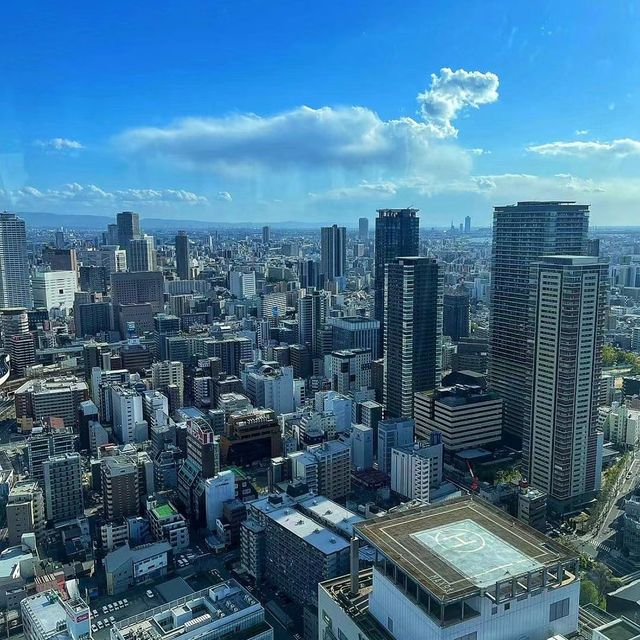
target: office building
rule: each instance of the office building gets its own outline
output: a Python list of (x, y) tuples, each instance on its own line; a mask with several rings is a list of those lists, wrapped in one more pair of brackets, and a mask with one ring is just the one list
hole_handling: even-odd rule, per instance
[(81, 403), (89, 399), (89, 391), (86, 383), (73, 376), (29, 380), (16, 390), (14, 398), (18, 422), (30, 427), (34, 421), (44, 421), (53, 418), (58, 418), (63, 420), (65, 427), (78, 426), (78, 409)]
[(111, 271), (107, 266), (87, 265), (82, 265), (79, 269), (79, 276), (80, 290), (92, 293), (107, 293), (110, 283), (110, 277)]
[(66, 453), (52, 456), (43, 462), (43, 476), (45, 499), (45, 509), (48, 522), (56, 524), (84, 515), (84, 508), (82, 484), (82, 473), (81, 458), (78, 453)]
[(354, 424), (351, 433), (351, 464), (356, 469), (369, 469), (373, 467), (374, 447), (374, 431), (371, 427), (360, 424)]
[(184, 231), (179, 231), (175, 238), (176, 268), (176, 273), (181, 280), (190, 280), (190, 262), (189, 239), (187, 233)]
[(178, 406), (173, 408), (178, 408), (182, 406), (184, 395), (184, 366), (182, 362), (172, 361), (163, 361), (161, 362), (156, 362), (151, 365), (151, 379), (152, 389), (160, 391), (169, 397), (168, 388), (172, 387), (176, 389), (178, 394)]
[(339, 500), (344, 498), (350, 493), (351, 448), (348, 444), (335, 440), (330, 440), (320, 444), (308, 446), (304, 452), (296, 452), (290, 455), (292, 462), (292, 478), (301, 480), (313, 491), (321, 494), (332, 500)]
[(111, 388), (111, 401), (113, 432), (119, 444), (126, 444), (136, 442), (143, 442), (148, 440), (148, 424), (144, 419), (142, 405), (142, 397), (134, 388), (113, 384)]
[(332, 227), (321, 227), (321, 252), (320, 273), (325, 283), (332, 282), (336, 279), (346, 275), (346, 227), (338, 227), (335, 223)]
[(464, 232), (467, 234), (471, 232), (471, 216), (466, 215), (464, 223)]
[(502, 435), (503, 415), (503, 400), (494, 392), (484, 390), (477, 386), (458, 385), (453, 387), (439, 389), (434, 391), (416, 393), (414, 400), (414, 412), (416, 437), (421, 440), (429, 440), (434, 433), (440, 433), (444, 447), (449, 452), (462, 451), (466, 449), (494, 447), (500, 443)]
[(277, 415), (294, 412), (294, 385), (293, 368), (289, 366), (282, 367), (273, 361), (259, 361), (245, 365), (241, 375), (242, 382), (247, 396), (254, 407), (273, 409)]
[(268, 457), (276, 457), (281, 455), (282, 441), (280, 426), (275, 412), (271, 409), (254, 409), (250, 408), (232, 413), (228, 418), (224, 434), (221, 438), (221, 459), (227, 464), (246, 465)]
[[(106, 580), (107, 594), (112, 596), (127, 592), (130, 587), (159, 579), (167, 575), (170, 559), (173, 549), (168, 542), (163, 541), (131, 547), (126, 543), (105, 556), (103, 562)], [(120, 640), (124, 640), (123, 635), (115, 635)], [(127, 619), (117, 624), (124, 625)]]
[(468, 337), (470, 326), (470, 309), (469, 294), (465, 291), (446, 292), (443, 297), (443, 334), (449, 337), (456, 342), (462, 338)]
[(180, 320), (177, 316), (163, 313), (159, 313), (153, 318), (154, 328), (154, 335), (156, 355), (156, 359), (162, 361), (167, 360), (167, 354), (166, 339), (170, 337), (179, 335), (181, 326)]
[(385, 267), (398, 257), (407, 256), (417, 256), (419, 252), (419, 221), (417, 209), (380, 209), (376, 218), (375, 235), (374, 294), (374, 317), (379, 323), (380, 329), (378, 354), (382, 354), (384, 335), (385, 307)]
[(216, 531), (216, 521), (222, 518), (223, 514), (223, 506), (225, 502), (231, 501), (236, 498), (236, 483), (234, 471), (229, 470), (225, 470), (217, 473), (216, 475), (205, 480), (205, 501), (207, 529), (210, 531)]
[(414, 436), (415, 424), (413, 419), (405, 417), (403, 418), (390, 418), (378, 421), (378, 443), (377, 447), (378, 463), (378, 469), (384, 473), (391, 475), (392, 449), (405, 446), (410, 445), (414, 442)]
[(127, 640), (137, 636), (159, 640), (226, 640), (230, 638), (245, 640), (273, 640), (273, 628), (265, 621), (265, 612), (260, 602), (234, 580), (228, 580), (222, 583), (194, 592), (164, 604), (160, 604), (146, 615), (137, 615), (115, 623), (111, 630), (111, 640)]
[(26, 333), (27, 334), (14, 335), (9, 338), (8, 348), (10, 359), (11, 371), (18, 377), (25, 377), (28, 368), (35, 364), (36, 360), (35, 353), (35, 342), (32, 334)]
[(140, 231), (139, 214), (132, 212), (122, 212), (117, 214), (117, 231), (118, 243), (121, 249), (127, 249), (129, 241), (140, 236)]
[(28, 464), (31, 479), (36, 480), (39, 484), (41, 488), (44, 488), (44, 477), (43, 464), (49, 457), (73, 452), (75, 439), (72, 426), (56, 426), (45, 424), (46, 426), (33, 428), (27, 442)]
[(346, 394), (351, 391), (356, 391), (371, 386), (371, 351), (367, 349), (359, 349), (354, 349), (334, 351), (324, 357), (324, 373), (326, 378), (330, 380), (332, 390), (342, 394)]
[(146, 510), (150, 525), (150, 530), (153, 537), (157, 542), (164, 541), (169, 542), (175, 553), (189, 547), (189, 530), (187, 522), (184, 517), (180, 514), (171, 502), (153, 497), (146, 500)]
[(270, 243), (271, 239), (271, 230), (269, 226), (263, 226), (262, 229), (262, 240), (263, 244), (267, 245)]
[(327, 324), (331, 327), (332, 333), (332, 345), (334, 350), (357, 349), (369, 349), (372, 354), (372, 361), (377, 359), (381, 356), (380, 341), (380, 323), (378, 320), (357, 316), (351, 316), (340, 318), (327, 318)]
[(298, 303), (298, 319), (299, 343), (308, 347), (311, 353), (312, 357), (318, 357), (321, 350), (318, 337), (320, 330), (326, 321), (328, 308), (327, 300), (323, 292), (316, 290), (312, 290), (299, 298)]
[(14, 335), (22, 335), (29, 332), (29, 319), (26, 308), (22, 307), (17, 307), (13, 308), (6, 308), (0, 309), (0, 327), (2, 334), (4, 345), (8, 344), (9, 339)]
[(0, 213), (0, 308), (28, 307), (32, 308), (31, 289), (29, 279), (29, 264), (27, 251), (25, 222), (12, 213)]
[(51, 271), (71, 271), (76, 272), (78, 268), (78, 264), (76, 250), (72, 248), (53, 247), (45, 246), (42, 251), (42, 260), (43, 264), (49, 267)]
[(92, 293), (86, 292), (77, 292), (74, 297), (74, 311), (73, 318), (76, 337), (80, 338), (93, 337), (101, 333), (107, 332), (113, 329), (113, 309), (111, 303)]
[(557, 511), (571, 509), (591, 498), (600, 485), (600, 474), (596, 468), (596, 428), (598, 417), (598, 403), (608, 286), (608, 266), (591, 257), (552, 256), (543, 258), (532, 266), (531, 309), (530, 321), (533, 370), (529, 410), (525, 418), (523, 454), (531, 485), (548, 493), (550, 508)]
[(150, 303), (153, 313), (162, 312), (164, 304), (164, 281), (162, 272), (152, 271), (140, 271), (138, 272), (119, 272), (111, 274), (112, 294), (114, 304), (122, 305)]
[(391, 455), (391, 490), (406, 500), (418, 500), (430, 503), (432, 493), (440, 487), (442, 481), (443, 467), (443, 448), (442, 443), (434, 444), (427, 442), (417, 442), (410, 444), (392, 448)]
[(389, 416), (397, 417), (413, 415), (413, 397), (416, 392), (435, 389), (440, 382), (442, 353), (442, 274), (435, 259), (419, 257), (401, 257), (386, 265), (385, 351), (385, 369), (384, 402)]
[(42, 543), (46, 523), (45, 518), (43, 490), (36, 480), (30, 479), (16, 482), (9, 492), (6, 508), (6, 520), (9, 546), (21, 545), (23, 534), (34, 533), (37, 545)]
[(89, 605), (75, 592), (71, 593), (55, 588), (38, 592), (23, 599), (20, 603), (20, 608), (25, 640), (86, 640), (91, 638), (91, 615)]
[(156, 259), (155, 242), (154, 237), (146, 234), (136, 238), (130, 239), (127, 245), (126, 251), (127, 267), (129, 272), (151, 272), (156, 270)]
[(515, 205), (494, 207), (491, 270), (489, 364), (489, 381), (492, 388), (505, 400), (504, 432), (517, 440), (522, 439), (525, 411), (528, 401), (528, 381), (532, 374), (531, 354), (524, 347), (528, 338), (529, 316), (529, 278), (531, 263), (546, 255), (583, 255), (586, 249), (589, 206), (566, 202), (519, 202)]
[(35, 271), (32, 276), (32, 282), (33, 302), (35, 307), (50, 310), (55, 309), (69, 316), (74, 305), (74, 297), (77, 290), (77, 273), (74, 271)]
[(252, 344), (250, 339), (242, 336), (236, 336), (232, 335), (219, 338), (208, 339), (204, 341), (205, 345), (206, 357), (211, 358), (220, 358), (220, 363), (221, 371), (236, 377), (240, 375), (242, 361), (250, 362), (254, 361)]
[(234, 270), (229, 272), (229, 289), (234, 296), (240, 300), (251, 297), (256, 296), (256, 276), (255, 271), (250, 271), (246, 272)]
[(369, 233), (369, 222), (368, 218), (364, 217), (360, 217), (359, 220), (358, 235), (358, 239), (362, 242), (367, 242)]
[(350, 575), (320, 583), (318, 598), (318, 638), (339, 637), (343, 640), (407, 639), (422, 638), (469, 640), (477, 639), (506, 640), (525, 637), (535, 640), (546, 640), (553, 637), (571, 637), (577, 633), (580, 583), (577, 557), (573, 552), (526, 525), (505, 515), (502, 511), (469, 495), (440, 504), (401, 511), (353, 525), (360, 543), (371, 546), (376, 560), (372, 568), (358, 571), (357, 561), (353, 563)]

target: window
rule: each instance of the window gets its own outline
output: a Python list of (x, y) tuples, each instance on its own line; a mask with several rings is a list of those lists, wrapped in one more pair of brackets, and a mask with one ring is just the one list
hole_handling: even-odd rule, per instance
[(550, 614), (549, 621), (552, 622), (556, 620), (564, 617), (569, 614), (569, 598), (566, 598), (550, 605)]
[(510, 603), (506, 603), (504, 606), (504, 611), (508, 611), (510, 608)]
[(493, 606), (492, 609), (492, 613), (491, 611), (492, 615), (493, 615), (497, 614), (498, 610), (498, 608), (497, 606)]
[(474, 631), (454, 639), (456, 640), (477, 640), (477, 633), (478, 632)]
[(340, 629), (338, 629), (338, 640), (348, 640), (348, 639), (345, 633)]
[(388, 617), (387, 622), (387, 627), (390, 632), (393, 632), (393, 622), (392, 618)]

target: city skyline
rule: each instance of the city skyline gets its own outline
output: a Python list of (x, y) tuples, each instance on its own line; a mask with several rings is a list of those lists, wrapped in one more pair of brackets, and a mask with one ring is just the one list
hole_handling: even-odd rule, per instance
[[(5, 133), (0, 152), (0, 209), (103, 216), (117, 210), (139, 210), (142, 218), (189, 219), (215, 222), (306, 222), (354, 226), (363, 214), (372, 219), (376, 208), (414, 206), (422, 211), (422, 228), (443, 227), (470, 214), (476, 226), (488, 226), (492, 207), (521, 199), (562, 199), (591, 203), (592, 225), (633, 225), (640, 189), (636, 160), (640, 149), (640, 129), (633, 116), (639, 93), (634, 87), (638, 14), (632, 4), (607, 7), (545, 2), (534, 7), (507, 7), (494, 2), (462, 9), (442, 3), (406, 3), (401, 7), (355, 2), (327, 11), (287, 3), (268, 12), (249, 3), (221, 3), (214, 7), (193, 2), (176, 9), (166, 7), (153, 15), (131, 9), (124, 24), (117, 3), (96, 17), (89, 8), (79, 13), (63, 5), (54, 14), (44, 2), (26, 18), (23, 6), (8, 7), (7, 22), (17, 26), (6, 35), (12, 56), (3, 63), (4, 106), (0, 111), (0, 125)], [(107, 25), (115, 51), (98, 33)], [(483, 38), (469, 37), (480, 27)]]

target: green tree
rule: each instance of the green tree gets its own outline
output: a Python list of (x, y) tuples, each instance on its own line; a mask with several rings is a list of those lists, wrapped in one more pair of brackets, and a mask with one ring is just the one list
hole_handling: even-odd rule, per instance
[(582, 606), (591, 603), (602, 608), (605, 603), (604, 599), (600, 594), (595, 584), (590, 580), (586, 578), (582, 578), (580, 585), (580, 605)]

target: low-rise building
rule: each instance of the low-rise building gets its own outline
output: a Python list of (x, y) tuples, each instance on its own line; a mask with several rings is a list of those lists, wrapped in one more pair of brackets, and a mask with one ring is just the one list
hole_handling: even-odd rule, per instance
[(108, 595), (115, 595), (126, 592), (128, 588), (152, 579), (156, 579), (167, 574), (173, 547), (167, 542), (157, 542), (131, 548), (128, 543), (116, 549), (105, 556), (104, 562), (107, 590)]
[(179, 551), (189, 546), (189, 530), (187, 521), (169, 501), (162, 501), (151, 497), (147, 501), (147, 512), (150, 524), (150, 529), (153, 536), (156, 541), (164, 541), (169, 542), (174, 551)]
[(224, 583), (195, 592), (178, 599), (156, 607), (148, 611), (115, 623), (111, 630), (111, 640), (130, 640), (134, 638), (152, 638), (156, 640), (226, 640), (232, 638), (239, 640), (273, 640), (273, 629), (265, 620), (265, 613), (261, 603), (234, 580), (229, 580)]
[(88, 640), (91, 636), (91, 618), (89, 605), (77, 594), (71, 596), (66, 592), (50, 589), (25, 598), (20, 603), (25, 639), (30, 640)]

